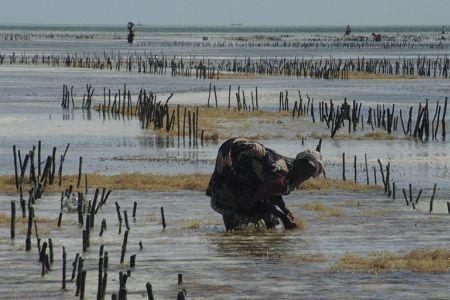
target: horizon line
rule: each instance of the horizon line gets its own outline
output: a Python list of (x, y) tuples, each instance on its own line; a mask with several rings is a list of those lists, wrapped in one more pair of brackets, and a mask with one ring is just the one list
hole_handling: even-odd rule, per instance
[[(141, 23), (138, 21), (133, 21), (136, 25), (141, 26), (159, 26), (176, 27), (187, 26), (198, 27), (202, 26), (219, 27), (332, 27), (345, 26), (349, 25), (353, 27), (402, 27), (400, 26), (409, 27), (424, 27), (445, 26), (449, 26), (450, 24), (254, 24), (236, 23), (232, 22), (227, 24), (151, 24)], [(39, 23), (41, 22), (33, 23), (5, 22), (7, 23), (0, 23), (0, 26), (112, 26), (110, 27), (117, 26), (126, 25), (126, 23), (55, 23)]]

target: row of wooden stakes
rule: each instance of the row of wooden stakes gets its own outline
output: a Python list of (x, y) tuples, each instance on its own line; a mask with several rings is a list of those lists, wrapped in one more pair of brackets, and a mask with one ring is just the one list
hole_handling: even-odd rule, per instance
[[(387, 163), (384, 167), (380, 159), (377, 159), (379, 167), (379, 172), (380, 172), (385, 195), (395, 200), (397, 197), (396, 193), (398, 187), (395, 182), (391, 177), (391, 163)], [(401, 189), (407, 206), (411, 206), (414, 210), (419, 201), (422, 194), (422, 189), (420, 189), (416, 197), (413, 198), (413, 188), (411, 182), (408, 189), (409, 190), (409, 194), (405, 188)], [(364, 154), (364, 162), (366, 178), (366, 185), (371, 185), (370, 180), (369, 169), (367, 155), (368, 154)], [(342, 152), (342, 180), (345, 181), (347, 180), (346, 173), (346, 154)], [(353, 161), (353, 168), (354, 182), (358, 184), (358, 178), (357, 157), (355, 154)], [(437, 184), (434, 184), (432, 193), (429, 204), (429, 212), (432, 213), (433, 211), (433, 205), (436, 193), (437, 188)], [(377, 174), (377, 170), (376, 166), (373, 166), (373, 181), (374, 185), (378, 185)], [(447, 202), (447, 207), (449, 215), (450, 213), (450, 202)]]
[(220, 79), (226, 75), (262, 75), (300, 77), (306, 77), (320, 79), (348, 79), (351, 72), (359, 72), (373, 74), (443, 78), (449, 78), (450, 59), (446, 57), (428, 57), (420, 56), (416, 58), (371, 58), (357, 57), (344, 59), (340, 58), (295, 58), (287, 57), (275, 58), (271, 57), (259, 58), (246, 57), (229, 59), (219, 59), (199, 57), (190, 54), (188, 58), (184, 55), (169, 57), (163, 54), (159, 55), (150, 53), (140, 54), (129, 52), (127, 56), (123, 56), (119, 53), (87, 54), (74, 53), (65, 55), (55, 54), (23, 54), (18, 55), (15, 52), (8, 54), (8, 61), (5, 54), (0, 54), (0, 64), (36, 65), (43, 64), (48, 66), (59, 67), (84, 68), (100, 70), (111, 70), (133, 72), (144, 74), (153, 74), (173, 76), (182, 76), (209, 79)]

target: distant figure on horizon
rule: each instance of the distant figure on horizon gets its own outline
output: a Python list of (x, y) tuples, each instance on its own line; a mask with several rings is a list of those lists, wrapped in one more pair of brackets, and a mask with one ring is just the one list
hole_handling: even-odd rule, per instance
[(130, 21), (127, 26), (129, 32), (127, 37), (128, 43), (132, 44), (134, 41), (134, 35), (135, 37), (134, 28), (134, 22)]
[(382, 37), (380, 33), (377, 33), (373, 32), (372, 35), (373, 40), (377, 42), (380, 42), (382, 39)]
[(348, 24), (345, 31), (345, 35), (350, 35), (352, 31), (350, 24), (349, 26)]

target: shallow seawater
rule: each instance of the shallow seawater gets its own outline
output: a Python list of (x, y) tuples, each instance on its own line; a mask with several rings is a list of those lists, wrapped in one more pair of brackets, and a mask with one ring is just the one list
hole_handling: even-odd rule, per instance
[[(220, 26), (136, 26), (135, 43), (130, 46), (126, 41), (126, 35), (127, 31), (125, 26), (54, 26), (0, 25), (0, 33), (31, 33), (36, 35), (33, 39), (18, 41), (3, 41), (0, 45), (0, 52), (11, 52), (31, 54), (38, 53), (54, 54), (59, 53), (66, 54), (68, 49), (81, 54), (87, 53), (120, 52), (124, 55), (131, 53), (163, 53), (170, 56), (179, 55), (195, 55), (205, 57), (243, 57), (247, 56), (260, 57), (279, 57), (283, 56), (296, 57), (325, 57), (329, 56), (345, 58), (358, 56), (363, 57), (402, 57), (433, 56), (441, 55), (448, 47), (448, 42), (440, 40), (441, 26), (368, 26), (354, 27), (354, 35), (370, 38), (372, 32), (382, 31), (385, 37), (392, 38), (397, 41), (403, 41), (407, 43), (417, 37), (419, 42), (415, 42), (414, 47), (395, 48), (374, 46), (366, 48), (352, 47), (337, 48), (333, 46), (333, 41), (341, 39), (345, 28), (338, 26)], [(242, 38), (252, 41), (261, 42), (260, 36), (266, 36), (280, 40), (282, 46), (284, 41), (306, 43), (313, 41), (326, 42), (318, 47), (305, 48), (299, 47), (248, 46), (240, 44), (218, 47), (214, 44), (226, 41), (235, 42)], [(92, 35), (92, 38), (84, 39), (85, 35)], [(207, 43), (202, 42), (204, 37), (208, 39)], [(436, 47), (427, 46), (428, 42)], [(54, 38), (45, 37), (54, 34)]]
[[(160, 96), (163, 100), (172, 87), (178, 91), (171, 101), (182, 104), (206, 104), (208, 83), (204, 81), (185, 78), (167, 78), (159, 76), (145, 76), (131, 75), (124, 72), (109, 72), (62, 69), (1, 67), (0, 85), (3, 92), (0, 98), (3, 108), (0, 114), (0, 136), (2, 140), (0, 163), (2, 174), (9, 174), (12, 170), (12, 145), (16, 146), (23, 151), (28, 151), (39, 140), (43, 140), (43, 153), (49, 153), (54, 145), (62, 152), (67, 143), (71, 143), (66, 162), (66, 172), (76, 173), (79, 155), (85, 157), (85, 172), (117, 173), (134, 171), (171, 173), (178, 172), (211, 172), (218, 147), (217, 143), (206, 144), (202, 147), (192, 147), (170, 137), (159, 137), (153, 133), (141, 130), (136, 119), (105, 115), (93, 111), (89, 113), (78, 110), (63, 111), (59, 106), (61, 88), (64, 83), (75, 85), (75, 94), (80, 98), (85, 88), (79, 81), (92, 82), (96, 90), (94, 97), (96, 103), (103, 103), (103, 86), (114, 89), (123, 88), (123, 82), (135, 94), (142, 85), (160, 91)], [(365, 105), (374, 107), (376, 103), (394, 103), (399, 107), (415, 106), (426, 97), (419, 94), (431, 91), (436, 94), (426, 96), (433, 100), (442, 100), (450, 88), (446, 81), (432, 80), (382, 80), (330, 81), (287, 78), (278, 77), (243, 81), (240, 88), (251, 90), (256, 86), (263, 86), (259, 90), (262, 109), (276, 110), (278, 106), (278, 91), (287, 89), (294, 101), (297, 92), (293, 87), (314, 97), (316, 101), (331, 98), (363, 101)], [(435, 142), (427, 143), (397, 140), (389, 141), (331, 141), (325, 140), (323, 149), (330, 173), (339, 178), (342, 151), (346, 153), (350, 173), (353, 155), (358, 155), (358, 164), (362, 163), (366, 152), (371, 165), (376, 164), (376, 158), (391, 162), (393, 175), (406, 182), (425, 182), (431, 186), (435, 178), (446, 180), (449, 163), (447, 142)], [(304, 148), (314, 148), (317, 141), (308, 140), (303, 148), (298, 140), (281, 140), (263, 141), (281, 153), (292, 156)], [(218, 85), (219, 105), (225, 106), (227, 102), (227, 84), (220, 81)], [(306, 133), (312, 129), (294, 123), (289, 124), (294, 132)], [(317, 124), (317, 132), (329, 134), (324, 124)], [(257, 123), (247, 131), (258, 132)], [(425, 170), (419, 178), (416, 170)], [(76, 98), (77, 106), (82, 101)], [(365, 176), (360, 170), (359, 176)]]
[[(449, 243), (447, 202), (450, 196), (449, 179), (450, 149), (448, 141), (368, 140), (323, 139), (322, 149), (327, 177), (342, 180), (342, 152), (346, 159), (345, 172), (347, 181), (354, 181), (354, 159), (356, 155), (356, 182), (366, 184), (365, 153), (368, 158), (369, 181), (374, 184), (373, 166), (377, 171), (377, 184), (382, 182), (377, 159), (391, 164), (391, 180), (396, 182), (396, 199), (384, 195), (382, 190), (359, 193), (340, 191), (310, 193), (298, 192), (285, 198), (287, 206), (308, 225), (304, 231), (283, 231), (280, 227), (273, 231), (226, 234), (220, 216), (210, 208), (208, 198), (201, 192), (156, 193), (132, 191), (113, 191), (105, 208), (97, 215), (89, 249), (83, 255), (87, 272), (86, 299), (96, 297), (98, 250), (103, 243), (110, 256), (106, 299), (118, 289), (118, 273), (128, 268), (119, 265), (124, 226), (120, 235), (114, 202), (127, 210), (131, 226), (125, 263), (131, 255), (137, 254), (136, 266), (127, 283), (128, 299), (146, 299), (145, 283), (151, 282), (157, 299), (175, 299), (178, 292), (185, 287), (189, 299), (348, 299), (348, 294), (357, 299), (422, 298), (449, 299), (450, 272), (437, 274), (398, 272), (376, 275), (348, 272), (334, 272), (332, 268), (336, 261), (347, 252), (366, 254), (376, 251), (406, 252), (417, 249), (447, 248)], [(76, 106), (80, 105), (88, 83), (95, 88), (94, 103), (103, 103), (103, 88), (111, 89), (113, 95), (126, 84), (134, 100), (141, 88), (155, 92), (161, 100), (174, 93), (170, 103), (184, 105), (206, 105), (210, 80), (126, 72), (2, 64), (0, 68), (0, 175), (11, 175), (14, 171), (12, 146), (16, 145), (23, 157), (41, 139), (44, 159), (57, 146), (57, 158), (70, 143), (62, 174), (77, 174), (79, 158), (83, 156), (83, 173), (119, 174), (135, 172), (165, 174), (212, 173), (220, 141), (193, 146), (174, 137), (159, 136), (150, 130), (142, 130), (137, 119), (79, 110), (61, 110), (60, 105), (63, 84), (74, 87)], [(151, 29), (131, 47), (114, 37), (119, 29), (98, 29), (100, 35), (107, 31), (107, 37), (98, 40), (44, 39), (29, 41), (1, 41), (0, 53), (34, 54), (51, 53), (100, 53), (142, 54), (151, 52), (171, 56), (197, 55), (206, 59), (232, 59), (236, 57), (390, 57), (445, 56), (447, 48), (381, 49), (307, 49), (267, 47), (231, 47), (163, 46), (176, 41), (198, 42), (206, 35), (213, 41), (266, 34), (274, 36), (287, 33), (290, 39), (306, 40), (316, 36), (326, 39), (340, 35), (337, 31), (313, 33), (293, 30), (234, 29), (228, 33), (216, 28), (201, 29)], [(379, 80), (318, 80), (306, 78), (262, 76), (253, 78), (211, 80), (216, 87), (219, 106), (227, 106), (229, 84), (233, 95), (239, 86), (248, 96), (257, 86), (261, 110), (278, 111), (278, 93), (288, 91), (291, 104), (298, 99), (298, 91), (319, 101), (362, 101), (365, 108), (383, 104), (404, 109), (429, 99), (433, 114), (436, 100), (441, 101), (450, 94), (449, 79)], [(51, 222), (38, 223), (39, 236), (43, 239), (52, 238), (55, 248), (55, 262), (47, 275), (41, 278), (34, 235), (30, 254), (24, 251), (25, 226), (18, 223), (16, 240), (9, 240), (9, 224), (0, 225), (0, 291), (2, 299), (75, 299), (74, 282), (68, 283), (66, 293), (60, 290), (62, 245), (67, 249), (67, 275), (69, 279), (75, 253), (81, 253), (82, 229), (78, 226), (76, 214), (64, 214), (61, 229), (56, 226), (60, 199), (58, 194), (47, 194), (35, 204), (36, 217), (51, 219)], [(261, 143), (291, 158), (304, 149), (315, 149), (318, 139), (308, 138), (303, 143), (295, 134), (329, 134), (329, 129), (304, 117), (300, 120), (278, 120), (283, 130), (274, 127), (272, 134), (292, 132), (292, 137), (261, 139)], [(302, 209), (302, 204), (319, 202), (339, 210), (336, 216)], [(405, 204), (401, 191), (411, 183), (413, 198), (422, 190), (422, 195), (415, 209)], [(18, 196), (1, 194), (0, 213), (10, 215), (10, 200), (15, 200), (18, 208)], [(263, 134), (272, 129), (255, 122), (247, 126), (245, 133)], [(162, 231), (160, 220), (160, 206), (165, 208), (168, 227)], [(428, 211), (434, 183), (437, 187), (432, 215)], [(103, 237), (99, 237), (100, 222), (105, 217), (108, 227)], [(415, 34), (433, 42), (433, 33), (421, 30)], [(131, 213), (134, 200), (138, 205), (137, 217), (133, 220)], [(183, 273), (183, 286), (177, 284), (177, 273)], [(42, 33), (65, 30), (45, 27)], [(143, 242), (143, 251), (139, 250), (138, 242)], [(236, 136), (242, 132), (230, 129)], [(91, 189), (87, 197), (94, 197)]]
[[(135, 172), (168, 174), (187, 173), (209, 173), (213, 170), (218, 147), (221, 141), (215, 142), (206, 142), (202, 145), (194, 146), (175, 137), (163, 137), (141, 129), (137, 120), (133, 118), (108, 116), (104, 118), (102, 114), (95, 112), (88, 113), (79, 110), (70, 112), (36, 113), (31, 112), (7, 114), (0, 114), (0, 136), (2, 140), (0, 147), (0, 165), (2, 174), (11, 174), (14, 169), (12, 151), (13, 144), (22, 151), (22, 158), (41, 139), (43, 160), (50, 155), (53, 147), (57, 147), (57, 157), (63, 153), (68, 143), (70, 144), (63, 171), (66, 174), (78, 173), (78, 157), (83, 156), (83, 172), (88, 173), (98, 172), (106, 174), (115, 174)], [(441, 188), (446, 188), (450, 163), (450, 149), (447, 142), (420, 142), (404, 140), (328, 140), (323, 141), (322, 149), (327, 173), (330, 178), (342, 179), (342, 153), (346, 154), (346, 178), (350, 180), (354, 179), (354, 157), (357, 156), (357, 181), (366, 183), (366, 174), (364, 154), (368, 157), (369, 176), (370, 182), (374, 182), (373, 166), (377, 168), (377, 182), (381, 183), (381, 175), (379, 171), (378, 158), (384, 164), (391, 163), (391, 178), (399, 184), (413, 184), (429, 190), (435, 182)], [(300, 139), (284, 139), (260, 140), (263, 144), (289, 157), (294, 157), (298, 152), (316, 147), (318, 139), (307, 138), (303, 146)], [(257, 124), (247, 130), (258, 132)], [(319, 128), (326, 129), (323, 124), (311, 125)], [(306, 129), (293, 127), (293, 131)], [(288, 126), (296, 126), (295, 121)]]
[[(59, 211), (59, 195), (47, 195), (35, 204), (36, 216), (52, 219), (51, 223), (38, 223), (39, 237), (43, 240), (53, 238), (55, 261), (50, 272), (41, 278), (35, 238), (31, 253), (24, 252), (25, 225), (18, 225), (16, 240), (12, 241), (8, 239), (9, 227), (0, 227), (1, 244), (0, 249), (1, 288), (4, 299), (21, 299), (30, 295), (35, 299), (53, 298), (72, 299), (75, 291), (73, 282), (67, 282), (67, 292), (60, 291), (62, 246), (66, 247), (69, 280), (75, 253), (83, 254), (87, 273), (86, 298), (93, 298), (97, 291), (97, 264), (99, 247), (103, 244), (109, 255), (107, 298), (118, 289), (118, 273), (128, 269), (119, 265), (124, 226), (120, 235), (114, 202), (118, 202), (122, 211), (127, 210), (130, 221), (130, 228), (125, 263), (132, 254), (137, 254), (136, 264), (127, 283), (130, 300), (145, 298), (145, 283), (151, 282), (156, 297), (162, 299), (175, 298), (179, 290), (185, 288), (190, 299), (245, 299), (274, 298), (343, 298), (349, 293), (357, 293), (359, 299), (385, 299), (386, 293), (395, 298), (448, 298), (447, 282), (450, 275), (400, 272), (378, 275), (333, 272), (331, 268), (336, 260), (348, 251), (363, 254), (379, 251), (405, 252), (420, 248), (438, 248), (447, 246), (450, 240), (445, 233), (449, 216), (439, 212), (444, 206), (437, 205), (438, 211), (431, 215), (425, 209), (409, 210), (400, 200), (392, 201), (373, 193), (366, 194), (352, 193), (297, 193), (285, 199), (289, 208), (307, 223), (307, 230), (285, 232), (281, 229), (265, 232), (225, 234), (220, 216), (210, 209), (208, 200), (203, 193), (188, 192), (170, 193), (148, 193), (128, 191), (114, 191), (104, 207), (96, 217), (88, 252), (81, 252), (81, 229), (77, 224), (77, 213), (64, 213), (61, 229), (57, 228), (56, 221)], [(342, 213), (339, 217), (324, 216), (320, 212), (301, 210), (300, 204), (322, 202), (330, 207), (341, 207)], [(1, 196), (0, 207), (4, 213), (8, 212), (10, 196)], [(167, 228), (162, 230), (159, 210), (164, 206)], [(103, 217), (107, 223), (107, 229), (102, 237), (97, 236)], [(198, 228), (191, 227), (192, 221), (208, 220)], [(177, 273), (183, 273), (183, 286), (177, 286)], [(138, 208), (135, 220), (131, 215), (134, 200)], [(143, 245), (143, 250), (139, 250), (139, 240)], [(433, 290), (426, 288), (432, 283)], [(90, 190), (89, 199), (94, 195)]]

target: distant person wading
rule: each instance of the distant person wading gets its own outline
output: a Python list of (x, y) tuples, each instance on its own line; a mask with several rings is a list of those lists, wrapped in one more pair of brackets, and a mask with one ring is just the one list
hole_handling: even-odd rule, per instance
[(134, 35), (135, 37), (134, 26), (135, 26), (134, 22), (130, 21), (127, 25), (128, 30), (128, 34), (127, 39), (128, 43), (131, 44), (134, 42)]
[(294, 229), (299, 227), (299, 223), (293, 214), (286, 208), (282, 196), (289, 194), (307, 179), (317, 176), (323, 172), (322, 156), (319, 152), (308, 150), (300, 153), (293, 159), (279, 154), (257, 142), (241, 138), (233, 138), (224, 142), (219, 149), (214, 172), (211, 178), (206, 194), (211, 197), (211, 207), (223, 216), (224, 223), (227, 230), (242, 228), (251, 223), (255, 224), (264, 222), (266, 228), (274, 228), (278, 223), (278, 219), (282, 222), (285, 229)]

